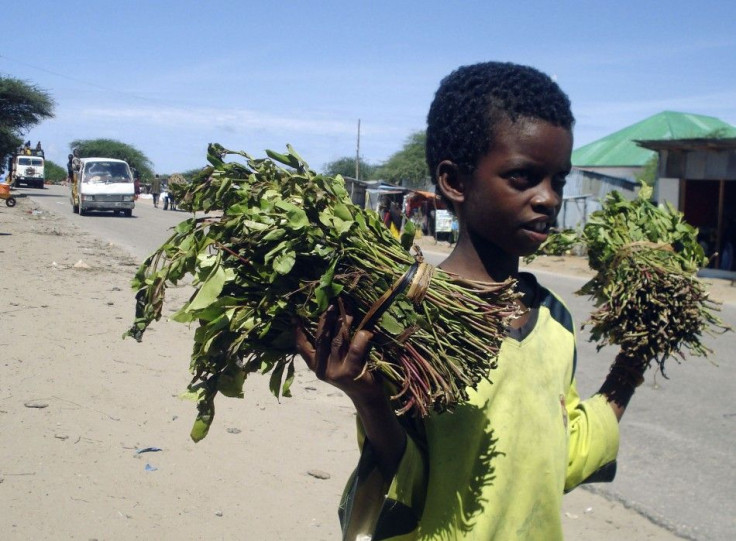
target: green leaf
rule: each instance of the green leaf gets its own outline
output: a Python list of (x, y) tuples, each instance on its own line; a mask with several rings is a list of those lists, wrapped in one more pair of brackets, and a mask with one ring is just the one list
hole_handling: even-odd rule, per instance
[(220, 374), (217, 380), (217, 391), (227, 397), (242, 398), (244, 397), (243, 386), (245, 379), (245, 373), (235, 365), (229, 365), (227, 369)]
[[(297, 160), (304, 169), (307, 169), (308, 167), (305, 161), (297, 152), (293, 147), (291, 144), (286, 144), (287, 148), (291, 156)], [(302, 168), (301, 166), (300, 169)]]
[(333, 210), (334, 214), (342, 220), (351, 221), (353, 220), (353, 216), (346, 204), (339, 203), (333, 206)]
[(400, 241), (403, 248), (407, 250), (411, 248), (414, 243), (415, 238), (416, 234), (416, 227), (414, 223), (409, 219), (405, 224), (402, 232), (400, 237)]
[(210, 416), (204, 416), (198, 415), (195, 420), (192, 427), (190, 434), (191, 439), (195, 442), (199, 442), (206, 437), (208, 433), (213, 420)]
[(190, 433), (191, 439), (195, 442), (199, 442), (207, 436), (215, 415), (214, 399), (214, 395), (206, 396), (210, 393), (204, 392), (203, 395), (207, 397), (199, 400), (198, 407), (198, 413)]
[(300, 164), (298, 158), (292, 155), (285, 155), (268, 149), (265, 151), (268, 156), (274, 160), (283, 164), (294, 168), (298, 168)]
[(386, 311), (380, 318), (380, 327), (391, 335), (396, 336), (400, 334), (404, 331), (405, 327), (398, 321), (390, 311)]
[(282, 386), (282, 396), (287, 397), (292, 397), (290, 390), (292, 384), (294, 380), (295, 374), (294, 364), (293, 359), (288, 365), (287, 370), (287, 374)]
[(350, 231), (352, 227), (355, 222), (351, 220), (347, 221), (341, 219), (335, 216), (334, 223), (335, 229), (337, 233), (341, 237), (346, 235)]
[(283, 374), (285, 368), (285, 364), (279, 363), (273, 370), (270, 377), (269, 382), (269, 386), (270, 390), (275, 397), (279, 399), (281, 392), (281, 382)]
[(296, 261), (296, 255), (293, 250), (289, 250), (280, 254), (274, 259), (273, 264), (273, 270), (282, 275), (288, 274), (292, 269)]
[(226, 272), (219, 264), (214, 266), (207, 279), (201, 286), (188, 306), (188, 311), (193, 311), (205, 308), (216, 301), (222, 290), (226, 281)]
[(343, 290), (343, 286), (335, 283), (334, 280), (335, 269), (338, 261), (335, 259), (321, 277), (319, 286), (315, 292), (315, 296), (317, 303), (317, 313), (321, 313), (325, 311), (329, 303), (335, 297)]
[(286, 230), (282, 229), (274, 229), (269, 232), (262, 238), (262, 242), (271, 242), (281, 240), (286, 234)]
[(288, 223), (292, 230), (298, 230), (308, 226), (309, 222), (308, 216), (304, 210), (291, 203), (282, 200), (277, 202), (275, 206), (280, 209), (286, 212)]

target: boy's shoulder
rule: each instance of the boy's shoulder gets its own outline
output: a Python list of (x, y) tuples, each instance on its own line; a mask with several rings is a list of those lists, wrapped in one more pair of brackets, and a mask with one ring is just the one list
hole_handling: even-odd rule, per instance
[(564, 328), (574, 335), (574, 325), (572, 315), (569, 309), (560, 296), (550, 289), (540, 283), (534, 274), (527, 272), (521, 272), (519, 276), (536, 288), (534, 308), (546, 311), (550, 314), (551, 318), (558, 322)]

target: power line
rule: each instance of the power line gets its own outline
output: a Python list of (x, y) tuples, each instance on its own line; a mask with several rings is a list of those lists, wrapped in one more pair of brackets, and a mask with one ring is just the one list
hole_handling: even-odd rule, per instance
[(108, 92), (113, 92), (125, 96), (134, 98), (151, 103), (159, 104), (174, 105), (170, 102), (166, 102), (166, 101), (154, 98), (149, 98), (115, 88), (108, 87), (77, 78), (25, 62), (0, 54), (0, 58), (43, 72), (77, 83)]

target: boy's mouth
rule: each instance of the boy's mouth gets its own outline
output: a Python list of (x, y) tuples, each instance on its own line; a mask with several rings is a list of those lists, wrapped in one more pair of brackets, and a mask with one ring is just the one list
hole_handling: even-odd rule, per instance
[(525, 230), (526, 229), (533, 232), (538, 233), (544, 234), (548, 233), (551, 224), (547, 221), (539, 221), (537, 222), (529, 223), (523, 226)]

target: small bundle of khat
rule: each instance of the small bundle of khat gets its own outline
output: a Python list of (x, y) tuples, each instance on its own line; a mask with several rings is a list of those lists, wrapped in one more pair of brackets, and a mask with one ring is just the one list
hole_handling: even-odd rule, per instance
[(722, 331), (727, 329), (716, 315), (719, 304), (709, 299), (705, 286), (697, 277), (697, 271), (709, 262), (697, 240), (697, 229), (683, 221), (682, 215), (670, 205), (659, 206), (651, 201), (652, 187), (642, 186), (637, 198), (632, 201), (626, 200), (614, 190), (604, 200), (601, 210), (592, 213), (582, 232), (581, 240), (587, 248), (589, 265), (597, 273), (578, 293), (591, 295), (597, 306), (587, 323), (591, 328), (591, 340), (597, 342), (599, 349), (607, 344), (618, 344), (627, 357), (640, 360), (647, 368), (653, 360), (663, 372), (665, 359), (676, 356), (682, 357), (685, 349), (695, 356), (704, 356), (711, 352), (701, 341), (704, 332)]

